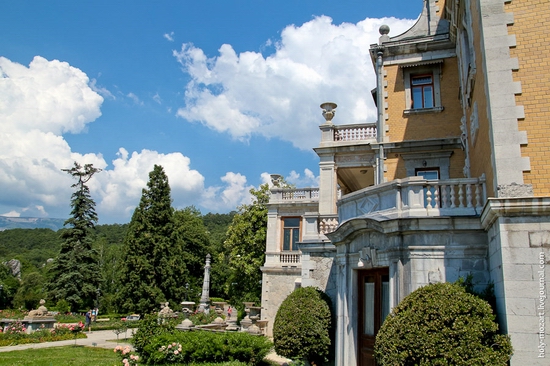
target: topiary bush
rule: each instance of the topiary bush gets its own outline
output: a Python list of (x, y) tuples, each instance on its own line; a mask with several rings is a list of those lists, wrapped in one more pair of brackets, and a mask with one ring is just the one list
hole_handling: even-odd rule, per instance
[(330, 299), (321, 291), (312, 287), (297, 288), (282, 303), (277, 312), (273, 329), (274, 347), (277, 354), (292, 359), (304, 359), (316, 365), (322, 365), (332, 352), (332, 319)]
[(506, 365), (512, 354), (512, 348), (509, 336), (498, 334), (498, 327), (490, 305), (485, 301), (469, 293), (459, 284), (439, 283), (423, 287), (410, 294), (398, 305), (386, 319), (377, 335), (375, 345), (375, 356), (379, 366), (400, 365), (450, 365), (454, 366), (479, 365)]

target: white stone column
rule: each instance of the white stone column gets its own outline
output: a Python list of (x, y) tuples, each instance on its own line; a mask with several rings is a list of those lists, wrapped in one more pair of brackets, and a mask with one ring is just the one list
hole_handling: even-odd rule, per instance
[(324, 155), (320, 156), (320, 172), (319, 195), (319, 215), (336, 215), (337, 213), (336, 203), (337, 199), (337, 186), (336, 165), (334, 159), (334, 154)]

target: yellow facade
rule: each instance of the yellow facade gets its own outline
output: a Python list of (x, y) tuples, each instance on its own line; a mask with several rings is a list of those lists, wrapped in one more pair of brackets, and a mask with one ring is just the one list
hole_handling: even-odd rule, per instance
[(519, 59), (519, 69), (513, 73), (514, 81), (521, 81), (521, 94), (516, 95), (516, 103), (524, 107), (525, 118), (518, 121), (519, 129), (527, 132), (528, 144), (522, 147), (522, 156), (529, 157), (531, 165), (531, 170), (524, 173), (524, 183), (533, 185), (535, 196), (550, 195), (550, 168), (548, 162), (550, 154), (550, 43), (548, 39), (548, 24), (550, 24), (550, 2), (546, 0), (515, 0), (505, 4), (506, 11), (513, 13), (513, 24), (508, 25), (508, 33), (516, 37), (516, 46), (510, 49), (511, 56)]
[(457, 91), (459, 87), (456, 58), (448, 58), (441, 67), (441, 83), (440, 87), (441, 101), (444, 110), (439, 113), (413, 114), (407, 116), (403, 112), (407, 110), (403, 74), (403, 69), (396, 65), (385, 66), (387, 87), (387, 107), (386, 112), (388, 116), (387, 123), (389, 130), (386, 135), (389, 139), (389, 142), (421, 140), (454, 137), (459, 137), (461, 133), (460, 128), (460, 120), (462, 113)]

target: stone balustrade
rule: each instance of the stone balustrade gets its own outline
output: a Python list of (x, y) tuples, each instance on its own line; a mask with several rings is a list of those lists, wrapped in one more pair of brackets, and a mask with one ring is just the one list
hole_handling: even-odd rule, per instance
[(271, 191), (270, 203), (282, 203), (286, 202), (307, 201), (319, 201), (319, 188), (302, 188), (298, 189), (280, 188), (272, 188)]
[(368, 124), (348, 125), (334, 126), (333, 141), (340, 141), (344, 142), (351, 141), (358, 141), (371, 140), (376, 139), (377, 134), (376, 123), (370, 123)]
[(266, 264), (269, 263), (273, 265), (290, 266), (294, 266), (301, 263), (301, 253), (298, 251), (291, 252), (266, 252)]
[(485, 177), (441, 180), (426, 180), (421, 177), (410, 177), (405, 179), (400, 179), (363, 189), (344, 196), (338, 202), (339, 222), (367, 215), (379, 215), (388, 218), (450, 216), (479, 216), (486, 201)]

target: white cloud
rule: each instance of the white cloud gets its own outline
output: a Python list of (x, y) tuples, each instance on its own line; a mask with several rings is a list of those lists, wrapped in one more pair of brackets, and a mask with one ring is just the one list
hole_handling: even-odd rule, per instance
[(104, 97), (109, 99), (116, 100), (116, 98), (107, 88), (103, 87), (97, 85), (97, 80), (92, 78), (89, 85), (92, 90)]
[(12, 62), (4, 57), (0, 57), (0, 96), (0, 112), (2, 116), (3, 131), (17, 131), (34, 129), (44, 132), (50, 132), (58, 135), (66, 132), (77, 133), (83, 131), (87, 123), (91, 122), (101, 115), (100, 107), (104, 99), (89, 87), (89, 79), (82, 71), (58, 60), (49, 61), (36, 55), (28, 67)]
[(158, 92), (152, 97), (155, 102), (159, 104), (162, 104), (162, 99), (158, 93)]
[(126, 95), (126, 96), (132, 100), (136, 105), (142, 105), (144, 104), (139, 98), (137, 95), (131, 92)]
[(10, 216), (67, 217), (70, 210), (69, 205), (73, 182), (70, 176), (61, 170), (72, 167), (74, 161), (84, 164), (91, 163), (102, 170), (88, 183), (92, 195), (97, 204), (96, 209), (101, 222), (127, 222), (140, 199), (142, 190), (147, 185), (148, 175), (155, 164), (162, 165), (169, 179), (174, 207), (182, 207), (200, 204), (202, 197), (208, 197), (212, 211), (224, 212), (245, 201), (249, 188), (246, 184), (246, 178), (240, 174), (228, 173), (222, 177), (220, 187), (204, 188), (204, 178), (198, 171), (191, 168), (191, 160), (180, 153), (161, 154), (155, 151), (145, 150), (130, 153), (121, 147), (111, 169), (101, 154), (80, 154), (72, 151), (63, 134), (69, 132), (77, 133), (86, 130), (87, 124), (92, 122), (101, 115), (100, 109), (103, 99), (84, 73), (65, 62), (47, 60), (37, 55), (28, 67), (0, 57), (0, 142), (0, 211)]
[(166, 39), (171, 42), (175, 41), (174, 40), (173, 35), (174, 37), (174, 33), (173, 31), (169, 33), (166, 33), (162, 36)]
[[(311, 170), (306, 168), (303, 173), (303, 176), (292, 169), (288, 176), (283, 177), (286, 182), (296, 187), (319, 187), (319, 177), (314, 174)], [(265, 172), (261, 174), (261, 178), (262, 184), (268, 183), (271, 188), (273, 186), (271, 176), (271, 174)]]
[[(190, 159), (180, 153), (163, 154), (148, 150), (129, 152), (121, 147), (116, 158), (109, 165), (101, 154), (82, 154), (73, 152), (63, 134), (85, 132), (89, 124), (101, 116), (101, 106), (105, 98), (115, 99), (113, 93), (89, 79), (84, 72), (64, 62), (36, 56), (27, 67), (0, 56), (0, 211), (13, 216), (31, 216), (68, 217), (72, 178), (61, 170), (72, 166), (74, 161), (84, 164), (91, 163), (104, 170), (89, 182), (101, 222), (127, 222), (139, 200), (154, 164), (162, 164), (169, 178), (175, 208), (195, 205), (216, 212), (225, 212), (251, 200), (249, 190), (253, 187), (241, 173), (227, 172), (217, 185), (207, 187), (200, 172), (192, 168)], [(334, 25), (329, 17), (320, 17), (300, 26), (289, 26), (282, 31), (280, 41), (275, 43), (275, 52), (267, 57), (255, 52), (236, 53), (230, 45), (221, 45), (218, 57), (208, 58), (203, 51), (189, 44), (174, 53), (192, 79), (185, 91), (186, 106), (177, 110), (179, 115), (191, 121), (199, 121), (217, 131), (227, 133), (234, 138), (245, 140), (254, 134), (290, 141), (299, 148), (308, 149), (318, 144), (317, 126), (324, 122), (318, 104), (332, 100), (340, 105), (334, 123), (353, 123), (376, 119), (369, 94), (375, 83), (367, 47), (378, 39), (377, 28), (384, 23), (389, 24), (396, 34), (409, 27), (413, 22), (394, 19), (367, 19), (357, 24)], [(317, 186), (318, 177), (306, 169), (303, 173), (290, 172), (286, 180), (298, 186)], [(136, 94), (117, 91), (114, 93), (129, 98), (139, 105), (144, 104)], [(262, 181), (269, 181), (268, 174), (262, 174)], [(171, 32), (166, 39), (174, 39)], [(152, 98), (159, 102), (158, 94)]]
[(204, 178), (198, 171), (190, 169), (190, 159), (180, 153), (162, 154), (155, 151), (144, 150), (130, 154), (123, 148), (119, 148), (118, 157), (112, 163), (113, 169), (103, 171), (90, 182), (95, 182), (96, 190), (99, 194), (98, 205), (98, 212), (104, 212), (111, 216), (122, 217), (129, 217), (140, 200), (142, 189), (146, 188), (149, 172), (153, 170), (154, 164), (163, 166), (169, 180), (172, 198), (175, 206), (185, 206), (194, 203), (194, 198), (201, 195), (203, 190)]
[(70, 178), (60, 169), (70, 167), (75, 160), (91, 162), (102, 169), (105, 165), (101, 156), (74, 154), (61, 134), (69, 132), (77, 133), (85, 130), (87, 125), (101, 115), (100, 107), (104, 99), (90, 88), (88, 77), (80, 70), (57, 60), (49, 61), (37, 55), (27, 67), (13, 62), (0, 56), (0, 137), (0, 199), (0, 209), (20, 213), (24, 212), (45, 213), (45, 207), (55, 211), (64, 205), (70, 197)]
[(318, 134), (312, 132), (324, 121), (319, 106), (324, 101), (335, 101), (339, 106), (334, 122), (344, 124), (375, 121), (376, 113), (370, 91), (375, 85), (375, 76), (369, 54), (369, 45), (378, 41), (380, 24), (388, 24), (392, 29), (392, 34), (398, 34), (410, 27), (415, 20), (401, 20), (393, 18), (373, 19), (368, 18), (356, 24), (344, 23), (336, 26), (329, 17), (320, 16), (300, 26), (289, 25), (282, 31), (280, 41), (275, 43), (275, 52), (266, 57), (256, 52), (245, 52), (237, 54), (231, 46), (226, 44), (220, 47), (218, 56), (209, 59), (201, 49), (185, 43), (174, 55), (192, 79), (186, 87), (185, 106), (179, 109), (177, 114), (189, 121), (202, 123), (219, 132), (226, 132), (236, 139), (246, 140), (253, 134), (289, 141), (301, 149), (309, 149), (318, 144)]
[(20, 213), (16, 211), (12, 211), (5, 213), (0, 216), (11, 217), (20, 217)]
[(242, 204), (250, 204), (252, 196), (249, 191), (255, 187), (247, 184), (247, 180), (246, 177), (238, 173), (228, 172), (221, 180), (226, 186), (210, 187), (204, 191), (201, 203), (206, 208), (215, 212), (222, 212), (235, 209)]
[(312, 171), (306, 168), (304, 171), (303, 176), (295, 171), (291, 171), (288, 177), (286, 177), (287, 182), (292, 184), (297, 187), (319, 187), (319, 177), (314, 175)]

